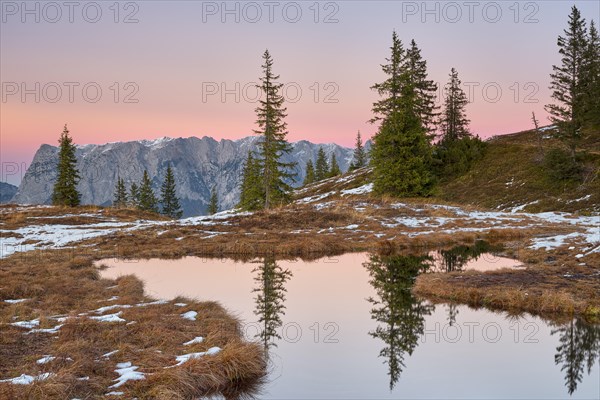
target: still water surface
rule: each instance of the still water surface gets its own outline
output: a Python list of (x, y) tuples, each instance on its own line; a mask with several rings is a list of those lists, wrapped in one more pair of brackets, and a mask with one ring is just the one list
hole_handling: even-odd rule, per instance
[(189, 257), (177, 260), (105, 260), (100, 263), (110, 267), (102, 272), (103, 277), (112, 278), (132, 273), (144, 281), (149, 295), (168, 300), (179, 295), (205, 300), (215, 300), (243, 319), (246, 338), (261, 342), (268, 350), (271, 367), (268, 382), (262, 390), (261, 398), (298, 399), (473, 398), (535, 398), (540, 399), (573, 398), (600, 399), (600, 326), (587, 324), (578, 319), (561, 326), (527, 314), (517, 317), (464, 306), (436, 305), (420, 301), (412, 296), (410, 289), (417, 274), (453, 270), (515, 268), (519, 263), (471, 248), (462, 248), (449, 252), (437, 252), (422, 256), (381, 256), (359, 253), (320, 259), (314, 262), (276, 260), (269, 258), (247, 262)]

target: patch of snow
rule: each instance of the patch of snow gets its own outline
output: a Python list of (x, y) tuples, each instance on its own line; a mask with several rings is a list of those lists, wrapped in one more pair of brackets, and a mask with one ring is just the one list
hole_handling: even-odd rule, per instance
[(39, 326), (40, 321), (38, 320), (40, 319), (32, 319), (34, 320), (26, 321), (22, 321), (11, 323), (11, 325), (18, 327), (29, 329), (35, 328), (35, 327)]
[(198, 313), (195, 311), (189, 311), (180, 315), (182, 316), (181, 317), (188, 320), (193, 321), (195, 321)]
[(52, 334), (53, 333), (57, 333), (60, 328), (62, 328), (63, 324), (59, 324), (52, 328), (40, 329), (32, 329), (26, 334), (41, 333), (48, 333)]
[(358, 229), (359, 227), (360, 226), (356, 224), (352, 224), (350, 225), (349, 225), (343, 228), (343, 229), (354, 230)]
[(184, 307), (188, 305), (185, 303), (175, 303), (174, 305), (178, 307)]
[(24, 302), (31, 299), (6, 299), (8, 300), (4, 300), (4, 302), (11, 304), (16, 304)]
[(18, 377), (9, 379), (1, 380), (0, 381), (1, 382), (23, 385), (27, 385), (31, 384), (36, 381), (43, 381), (55, 375), (51, 373), (43, 373), (37, 376), (34, 376), (23, 374)]
[(119, 353), (119, 350), (115, 350), (110, 352), (109, 352), (102, 355), (101, 357), (106, 358), (108, 358), (113, 355), (117, 353), (118, 351)]
[(46, 355), (36, 361), (36, 363), (42, 365), (40, 364), (45, 364), (55, 359), (56, 357), (48, 355)]
[(119, 376), (119, 378), (115, 379), (116, 383), (113, 385), (109, 386), (109, 388), (118, 388), (124, 384), (128, 381), (133, 380), (141, 380), (145, 379), (145, 374), (141, 372), (135, 371), (140, 367), (136, 366), (133, 366), (131, 362), (126, 362), (124, 363), (120, 363), (116, 365), (117, 369), (115, 371)]
[(171, 367), (175, 367), (183, 364), (191, 359), (196, 359), (202, 357), (206, 355), (214, 355), (220, 352), (222, 350), (218, 347), (213, 347), (204, 352), (192, 353), (186, 354), (179, 356), (176, 357), (177, 364), (176, 364), (172, 366)]
[(183, 343), (183, 345), (189, 345), (201, 343), (204, 341), (204, 338), (200, 336), (199, 337), (195, 337), (195, 338), (187, 342)]
[(349, 189), (343, 190), (340, 192), (342, 196), (349, 195), (353, 195), (366, 194), (372, 192), (373, 188), (373, 183), (370, 183), (353, 189)]
[(106, 393), (105, 397), (106, 396), (119, 396), (124, 395), (124, 392), (116, 391), (113, 391)]
[(539, 200), (535, 200), (535, 201), (518, 206), (515, 207), (510, 210), (511, 213), (516, 213), (522, 211), (528, 206), (533, 205), (539, 203)]
[(126, 320), (119, 317), (122, 313), (122, 311), (117, 312), (119, 313), (110, 314), (99, 316), (92, 316), (88, 318), (95, 320), (102, 322), (126, 322)]

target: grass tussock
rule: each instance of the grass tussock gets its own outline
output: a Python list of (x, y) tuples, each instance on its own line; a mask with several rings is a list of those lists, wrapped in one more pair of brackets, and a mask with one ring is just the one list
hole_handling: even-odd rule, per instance
[[(26, 385), (0, 384), (0, 399), (44, 399), (99, 398), (109, 391), (118, 376), (115, 372), (116, 363), (132, 362), (147, 378), (140, 381), (131, 381), (117, 389), (126, 393), (124, 398), (196, 398), (244, 388), (250, 390), (261, 382), (266, 372), (264, 356), (258, 344), (243, 342), (239, 322), (217, 303), (180, 298), (169, 302), (152, 304), (153, 299), (145, 296), (142, 282), (133, 276), (124, 276), (114, 280), (99, 279), (97, 268), (93, 266), (94, 257), (74, 256), (70, 249), (26, 253), (27, 257), (16, 254), (0, 262), (0, 379), (14, 378), (24, 374), (35, 376), (46, 373), (52, 374), (49, 378)], [(176, 364), (175, 356), (193, 352), (201, 352), (216, 346), (222, 349), (221, 353), (185, 363), (173, 368), (165, 368)], [(55, 332), (29, 333), (30, 329), (10, 325), (16, 321), (30, 321), (39, 320), (38, 329), (57, 328)], [(122, 322), (104, 322), (91, 318), (118, 312)], [(187, 311), (198, 312), (196, 320), (192, 321), (180, 317)], [(204, 337), (204, 342), (188, 346), (182, 344), (198, 336)], [(54, 359), (44, 364), (36, 362), (45, 355), (53, 355)], [(16, 304), (5, 303), (4, 299), (28, 299)], [(126, 305), (107, 310), (95, 311), (103, 306)]]

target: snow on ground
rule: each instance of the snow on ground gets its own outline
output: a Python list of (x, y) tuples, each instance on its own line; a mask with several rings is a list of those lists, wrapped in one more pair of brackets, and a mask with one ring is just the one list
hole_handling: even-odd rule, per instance
[(55, 375), (51, 373), (43, 373), (36, 376), (26, 375), (28, 374), (23, 374), (18, 377), (9, 379), (0, 380), (0, 383), (4, 382), (9, 383), (23, 385), (27, 385), (31, 384), (36, 381), (42, 381), (47, 379)]
[(366, 194), (372, 192), (373, 188), (373, 183), (370, 183), (365, 185), (352, 189), (341, 190), (340, 192), (342, 196), (349, 195), (353, 195)]
[(122, 311), (118, 312), (113, 314), (109, 314), (100, 316), (92, 316), (88, 318), (95, 320), (102, 322), (126, 322), (126, 320), (119, 317), (122, 313)]
[(188, 320), (195, 321), (198, 313), (195, 311), (188, 311), (188, 312), (181, 314), (181, 317)]
[(180, 356), (176, 356), (176, 358), (177, 364), (174, 365), (170, 367), (166, 367), (166, 368), (170, 368), (182, 365), (184, 363), (192, 359), (194, 359), (202, 357), (206, 355), (214, 355), (220, 352), (222, 348), (216, 347), (212, 347), (207, 350), (208, 351), (202, 352), (185, 354)]
[(7, 299), (3, 301), (10, 304), (15, 304), (24, 302), (30, 299)]
[(55, 359), (56, 357), (48, 355), (46, 355), (36, 361), (36, 363), (42, 365), (40, 364), (45, 364)]
[(140, 367), (134, 365), (130, 362), (126, 362), (124, 363), (120, 363), (116, 365), (117, 369), (114, 371), (120, 376), (115, 380), (116, 384), (109, 386), (109, 388), (117, 388), (123, 385), (128, 381), (133, 380), (141, 380), (145, 379), (145, 374), (136, 370)]
[(204, 338), (199, 336), (200, 337), (195, 337), (195, 338), (187, 342), (183, 343), (183, 345), (191, 345), (201, 343), (204, 341)]
[(29, 329), (32, 329), (38, 326), (39, 326), (40, 322), (39, 319), (35, 319), (27, 321), (22, 321), (11, 323), (11, 325), (18, 327)]

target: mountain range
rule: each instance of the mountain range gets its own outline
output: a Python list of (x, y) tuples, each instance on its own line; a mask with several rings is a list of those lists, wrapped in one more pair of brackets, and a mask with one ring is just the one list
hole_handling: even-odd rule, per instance
[[(250, 150), (256, 150), (259, 136), (252, 136), (236, 140), (223, 139), (219, 141), (206, 137), (169, 138), (77, 146), (76, 155), (81, 178), (78, 186), (82, 203), (106, 206), (112, 204), (115, 186), (118, 178), (123, 178), (128, 186), (133, 182), (140, 183), (144, 170), (148, 171), (157, 196), (168, 166), (172, 166), (176, 181), (177, 191), (185, 216), (200, 215), (206, 213), (212, 187), (217, 189), (220, 210), (233, 208), (239, 200), (239, 188), (242, 177), (244, 162)], [(54, 183), (57, 175), (58, 147), (44, 144), (37, 151), (12, 201), (21, 204), (49, 204)], [(342, 171), (346, 171), (352, 160), (353, 149), (333, 144), (316, 144), (306, 141), (292, 142), (292, 151), (283, 157), (285, 162), (296, 162), (296, 178), (292, 185), (297, 187), (303, 182), (305, 175), (305, 164), (309, 159), (316, 160), (318, 150), (322, 146), (329, 159), (334, 153)], [(364, 147), (371, 147), (368, 141)]]

